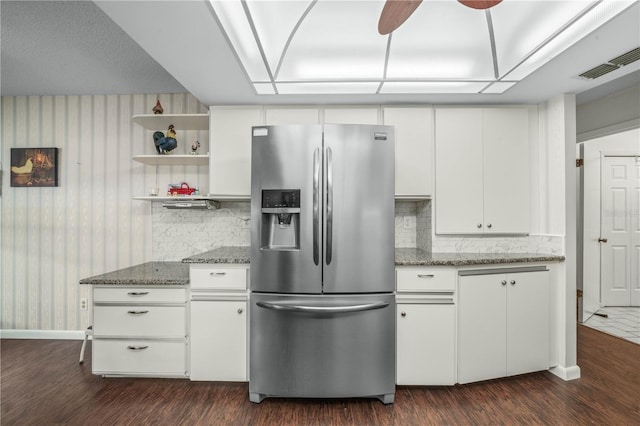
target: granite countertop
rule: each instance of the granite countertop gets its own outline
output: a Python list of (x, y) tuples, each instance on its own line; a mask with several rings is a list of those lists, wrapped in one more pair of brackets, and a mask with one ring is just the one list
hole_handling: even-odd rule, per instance
[(182, 259), (182, 263), (210, 263), (214, 264), (218, 263), (231, 264), (250, 264), (250, 246), (229, 246), (227, 247), (221, 247)]
[[(545, 262), (552, 262), (565, 260), (564, 256), (544, 254), (522, 253), (431, 253), (415, 248), (395, 248), (395, 265), (400, 266), (414, 265), (421, 266), (457, 266), (514, 263)], [(183, 259), (184, 263), (221, 263), (250, 264), (250, 247), (222, 247)]]
[(142, 264), (130, 267), (80, 280), (80, 284), (115, 285), (187, 285), (189, 284), (189, 265), (181, 262), (148, 262)]
[[(221, 247), (196, 255), (188, 257), (179, 262), (149, 262), (80, 280), (80, 284), (115, 285), (189, 285), (189, 264), (201, 263), (210, 264), (250, 264), (250, 246), (237, 246), (235, 247)], [(563, 261), (566, 257), (554, 255), (523, 253), (431, 253), (415, 248), (395, 248), (395, 265), (400, 266), (459, 266), (516, 263), (549, 262)]]
[(564, 256), (545, 254), (523, 253), (431, 253), (415, 248), (395, 248), (395, 262), (396, 266), (455, 266), (478, 265), (516, 263), (547, 262), (554, 262), (566, 260)]

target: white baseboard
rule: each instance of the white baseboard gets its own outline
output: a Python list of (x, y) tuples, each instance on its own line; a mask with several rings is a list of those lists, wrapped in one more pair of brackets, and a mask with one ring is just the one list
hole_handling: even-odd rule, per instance
[(7, 339), (41, 339), (64, 340), (84, 340), (84, 330), (0, 330), (0, 338)]
[(570, 367), (557, 366), (550, 369), (549, 371), (553, 374), (557, 376), (566, 381), (574, 380), (581, 377), (581, 372), (579, 366), (575, 365)]

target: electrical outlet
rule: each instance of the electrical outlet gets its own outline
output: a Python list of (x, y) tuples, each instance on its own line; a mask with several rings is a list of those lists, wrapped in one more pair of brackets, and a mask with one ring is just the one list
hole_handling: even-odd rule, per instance
[(81, 298), (80, 301), (80, 309), (84, 311), (87, 311), (88, 309), (88, 299), (86, 298)]

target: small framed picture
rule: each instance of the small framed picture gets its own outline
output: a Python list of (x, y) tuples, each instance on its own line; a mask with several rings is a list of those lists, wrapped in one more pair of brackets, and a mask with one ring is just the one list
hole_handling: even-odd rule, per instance
[(10, 186), (15, 187), (58, 187), (58, 148), (11, 148)]

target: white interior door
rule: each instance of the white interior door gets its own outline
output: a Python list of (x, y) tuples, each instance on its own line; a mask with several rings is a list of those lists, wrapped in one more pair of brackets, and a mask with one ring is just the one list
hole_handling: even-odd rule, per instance
[(640, 222), (638, 218), (640, 207), (640, 164), (635, 157), (613, 156), (605, 156), (602, 160), (601, 225), (601, 301), (603, 306), (640, 306), (640, 276), (639, 272), (640, 264)]

